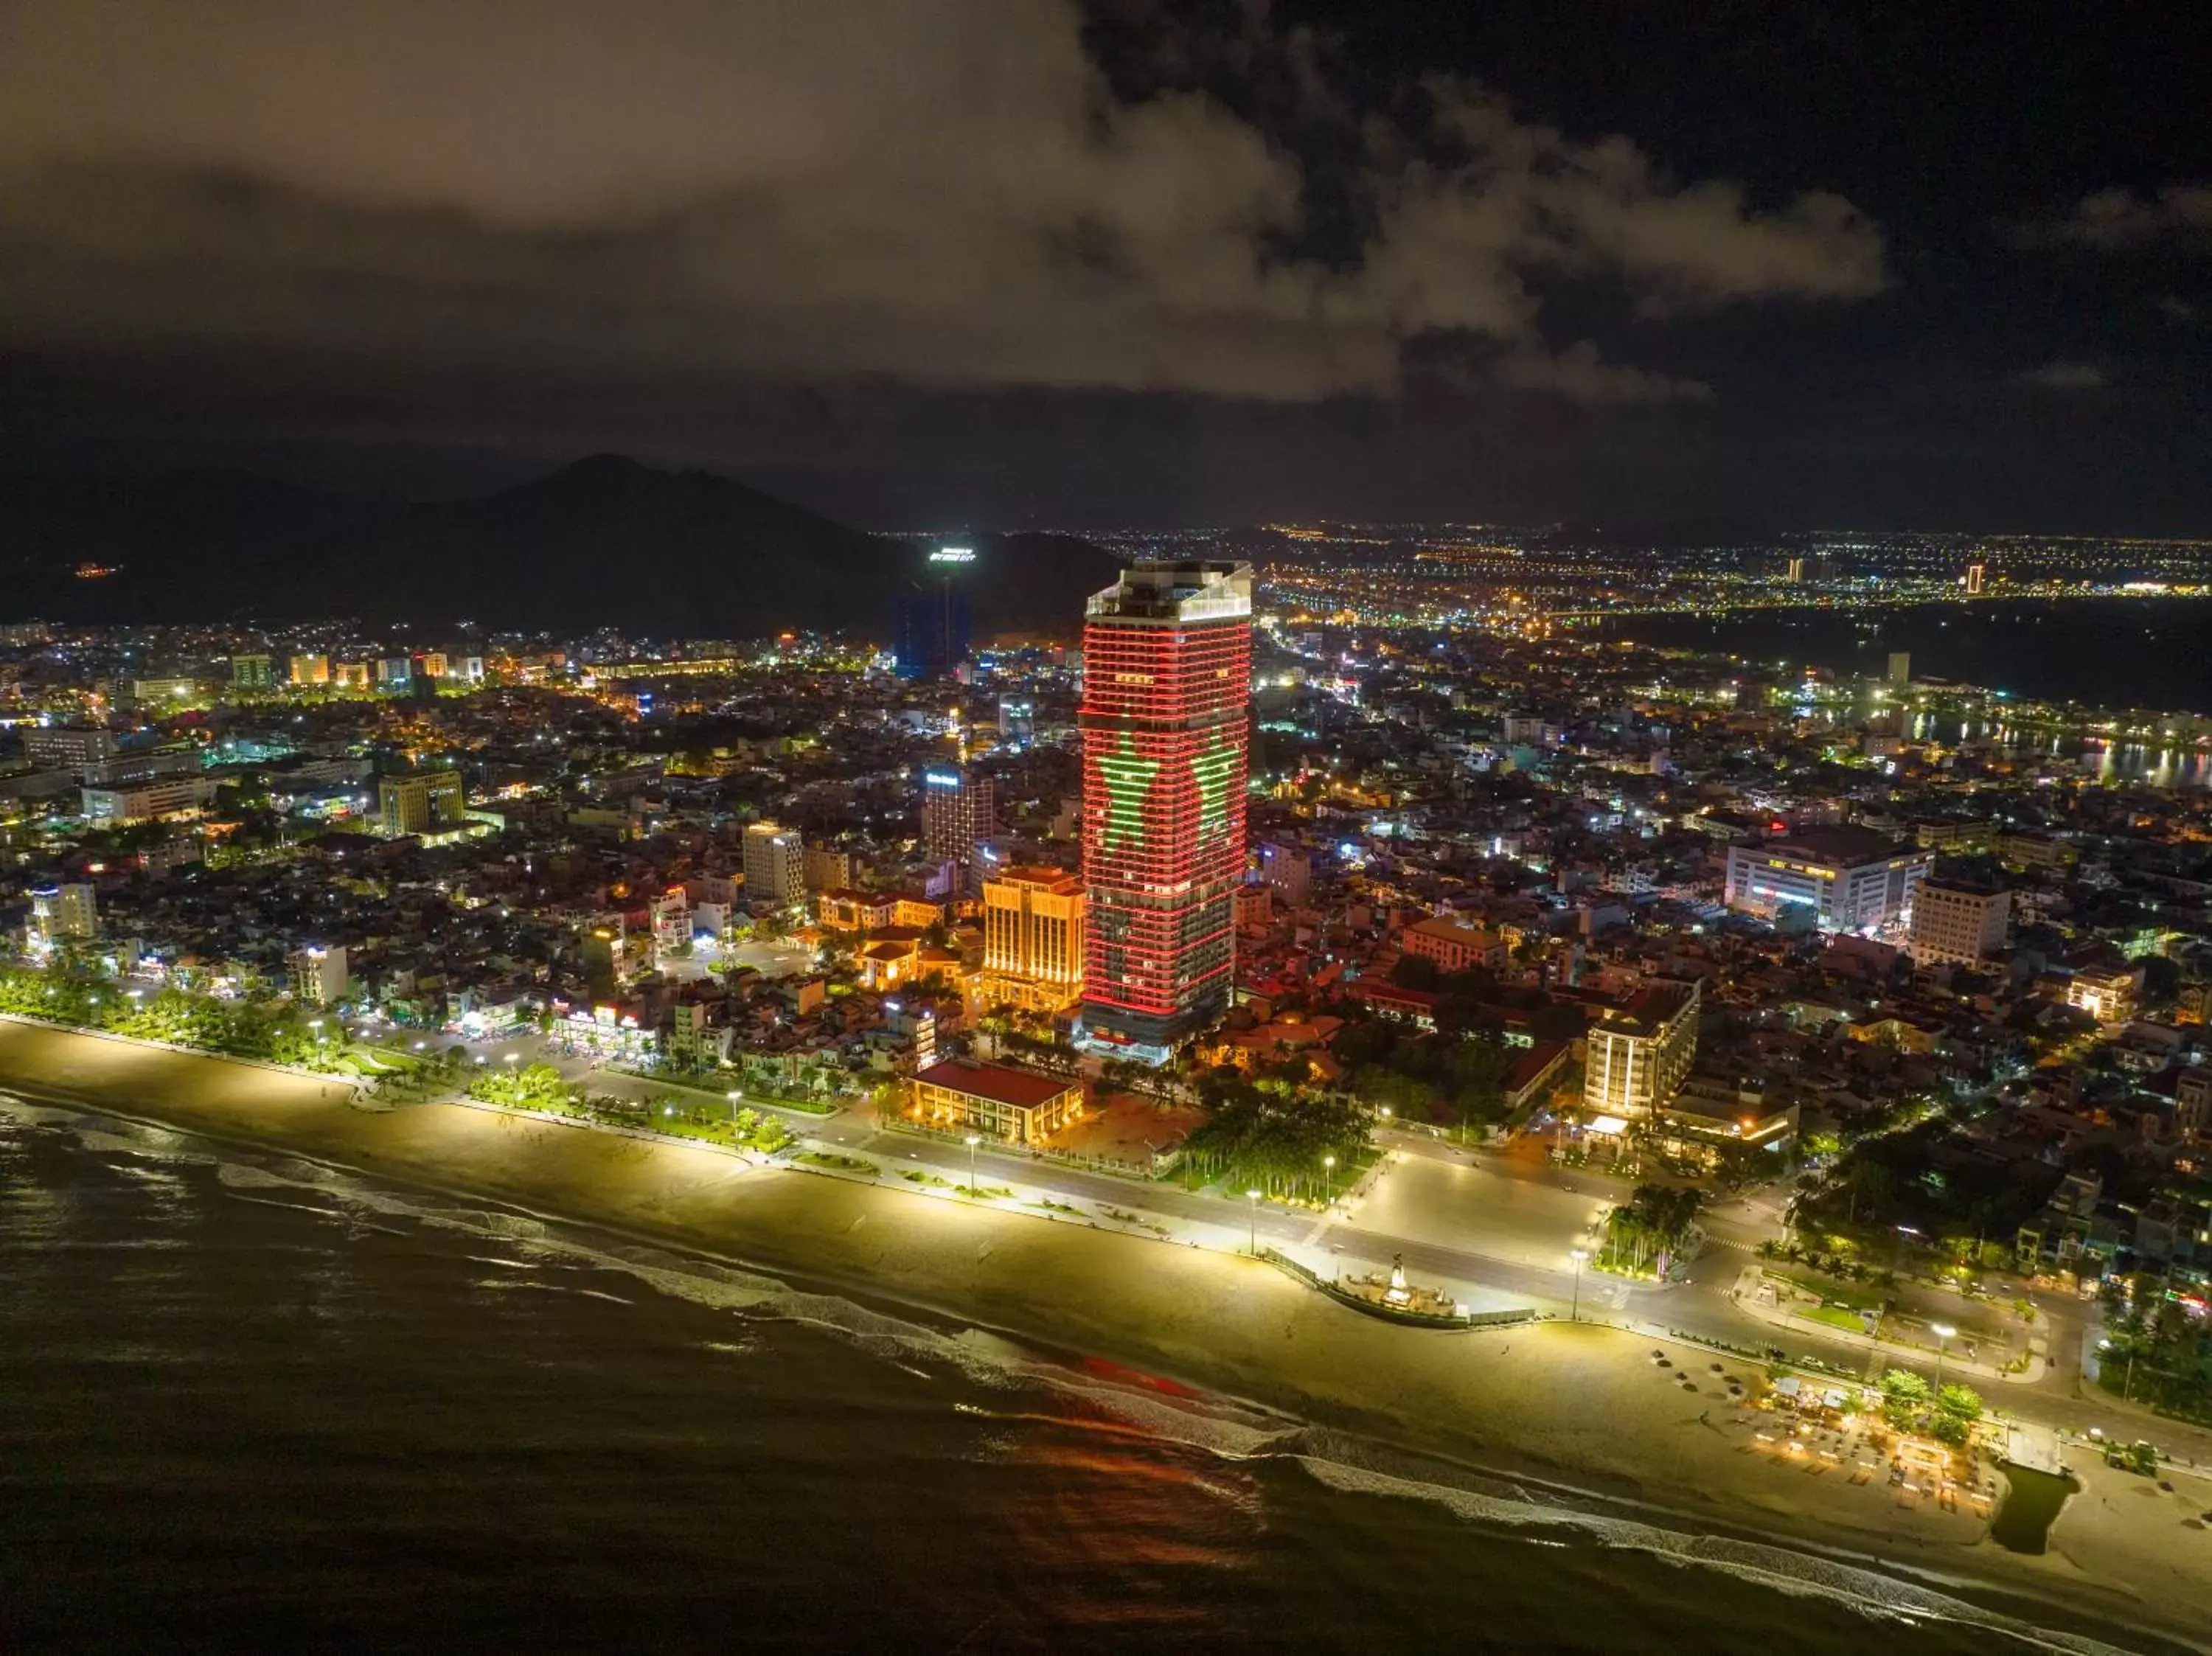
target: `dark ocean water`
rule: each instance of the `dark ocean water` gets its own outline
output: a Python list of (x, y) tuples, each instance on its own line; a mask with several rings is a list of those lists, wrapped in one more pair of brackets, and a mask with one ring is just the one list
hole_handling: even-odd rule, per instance
[(2212, 599), (2112, 599), (1984, 602), (1931, 606), (1627, 617), (1607, 623), (1607, 633), (1650, 645), (1724, 651), (1755, 662), (1819, 666), (1844, 674), (1881, 674), (1893, 651), (1911, 653), (1914, 672), (2028, 696), (2080, 700), (2093, 704), (2212, 714)]
[(496, 1209), (383, 1191), (352, 1175), (100, 1118), (9, 1104), (0, 1126), (0, 1648), (785, 1648), (945, 1651), (1498, 1649), (1740, 1653), (2015, 1651), (2034, 1642), (1915, 1614), (1863, 1615), (1866, 1584), (1809, 1559), (1789, 1593), (1747, 1578), (1742, 1562), (1668, 1561), (1613, 1526), (1485, 1498), (1478, 1483), (1305, 1430), (1230, 1404), (1170, 1398), (1098, 1368), (545, 1223)]

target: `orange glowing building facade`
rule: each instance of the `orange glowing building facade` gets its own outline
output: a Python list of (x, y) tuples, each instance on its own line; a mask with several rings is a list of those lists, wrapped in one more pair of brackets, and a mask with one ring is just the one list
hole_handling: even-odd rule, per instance
[(1233, 895), (1245, 867), (1252, 570), (1240, 562), (1188, 561), (1139, 563), (1089, 601), (1084, 644), (1084, 692), (1079, 717), (1085, 753), (1082, 834), (1089, 914), (1080, 1040), (1090, 1047), (1158, 1062), (1226, 1009), (1233, 971)]

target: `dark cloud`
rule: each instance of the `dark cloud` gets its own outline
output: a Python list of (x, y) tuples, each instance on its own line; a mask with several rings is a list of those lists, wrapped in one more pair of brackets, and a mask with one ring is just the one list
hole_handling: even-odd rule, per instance
[[(1085, 48), (1080, 15), (1064, 0), (669, 0), (611, 8), (597, 0), (391, 0), (375, 6), (272, 0), (187, 9), (149, 0), (18, 0), (0, 64), (0, 234), (15, 290), (0, 326), (18, 347), (86, 339), (279, 345), (348, 358), (574, 363), (957, 386), (1097, 387), (1285, 402), (1398, 391), (1406, 343), (1441, 331), (1496, 341), (1524, 381), (1601, 403), (1698, 394), (1679, 381), (1542, 348), (1543, 285), (1554, 278), (1607, 281), (1651, 317), (1762, 300), (1852, 300), (1883, 288), (1883, 238), (1848, 202), (1814, 191), (1763, 211), (1727, 182), (1677, 182), (1626, 138), (1577, 143), (1461, 81), (1431, 85), (1427, 126), (1376, 130), (1356, 178), (1367, 234), (1350, 259), (1301, 251), (1310, 179), (1293, 153), (1219, 100), (1191, 89), (1118, 97)], [(1310, 34), (1241, 36), (1306, 114), (1327, 118), (1334, 95)]]
[(2055, 391), (2085, 391), (2102, 389), (2110, 385), (2109, 377), (2104, 369), (2092, 363), (2060, 361), (2019, 373), (2015, 378), (2020, 384)]
[(2027, 228), (2028, 240), (2066, 243), (2106, 252), (2124, 251), (2173, 240), (2212, 246), (2212, 185), (2173, 185), (2147, 196), (2120, 188), (2103, 189), (2082, 198), (2059, 219), (2031, 222)]

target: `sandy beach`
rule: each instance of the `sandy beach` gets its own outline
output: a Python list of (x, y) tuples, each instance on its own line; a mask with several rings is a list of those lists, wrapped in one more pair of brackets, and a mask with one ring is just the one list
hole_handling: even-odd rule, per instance
[(929, 1311), (1148, 1372), (1386, 1444), (1644, 1507), (1647, 1521), (1885, 1557), (1940, 1578), (1972, 1578), (2032, 1594), (2062, 1582), (2075, 1620), (2106, 1616), (2194, 1636), (2212, 1610), (2212, 1534), (2185, 1527), (2193, 1485), (2172, 1496), (2098, 1469), (2061, 1522), (2051, 1556), (2026, 1559), (1996, 1548), (1971, 1507), (1904, 1506), (1882, 1477), (1853, 1485), (1847, 1465), (1777, 1453), (1771, 1418), (1729, 1402), (1724, 1378), (1753, 1379), (1747, 1365), (1677, 1346), (1662, 1368), (1650, 1341), (1597, 1326), (1550, 1324), (1452, 1334), (1401, 1328), (1358, 1315), (1249, 1259), (780, 1168), (754, 1168), (713, 1149), (629, 1138), (453, 1105), (374, 1112), (353, 1107), (347, 1088), (307, 1077), (12, 1022), (0, 1022), (0, 1088), (296, 1154), (408, 1185), (476, 1195), (750, 1265), (796, 1283)]

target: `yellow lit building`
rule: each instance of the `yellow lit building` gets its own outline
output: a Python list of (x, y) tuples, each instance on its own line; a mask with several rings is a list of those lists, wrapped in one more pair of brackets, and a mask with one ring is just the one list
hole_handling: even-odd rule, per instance
[(984, 1137), (1033, 1145), (1083, 1114), (1083, 1083), (1012, 1067), (951, 1059), (918, 1071), (911, 1083), (910, 1119), (937, 1131), (973, 1131)]
[(1029, 1010), (1055, 1012), (1079, 1000), (1084, 990), (1086, 904), (1084, 885), (1079, 876), (1056, 869), (1010, 867), (984, 882), (984, 961), (978, 996), (985, 1005), (1011, 1004)]

